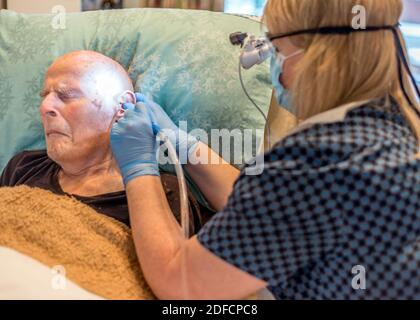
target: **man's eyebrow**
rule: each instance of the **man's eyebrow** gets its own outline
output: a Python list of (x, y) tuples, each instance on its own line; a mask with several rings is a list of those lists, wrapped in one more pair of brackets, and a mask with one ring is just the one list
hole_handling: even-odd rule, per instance
[(39, 92), (40, 97), (44, 97), (47, 96), (47, 95), (49, 91), (45, 88), (43, 88), (40, 92), (40, 94)]
[(81, 93), (81, 92), (78, 88), (66, 86), (60, 86), (56, 88), (55, 91), (61, 94), (68, 94), (77, 93)]
[[(65, 95), (78, 94), (82, 94), (82, 92), (80, 89), (73, 87), (63, 86), (59, 86), (53, 90), (59, 94)], [(40, 95), (41, 97), (45, 97), (50, 91), (51, 90), (45, 88), (41, 90)]]

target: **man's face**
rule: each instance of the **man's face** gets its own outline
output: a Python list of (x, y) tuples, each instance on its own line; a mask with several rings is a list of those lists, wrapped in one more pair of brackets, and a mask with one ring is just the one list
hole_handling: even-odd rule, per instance
[(69, 60), (53, 64), (48, 71), (45, 79), (44, 88), (41, 94), (43, 99), (40, 106), (40, 112), (44, 129), (48, 154), (50, 158), (57, 162), (71, 160), (77, 158), (87, 158), (95, 152), (109, 149), (109, 132), (115, 119), (118, 104), (113, 90), (120, 90), (114, 86), (107, 88), (107, 74), (99, 70), (86, 70), (86, 66), (77, 66), (73, 61)]

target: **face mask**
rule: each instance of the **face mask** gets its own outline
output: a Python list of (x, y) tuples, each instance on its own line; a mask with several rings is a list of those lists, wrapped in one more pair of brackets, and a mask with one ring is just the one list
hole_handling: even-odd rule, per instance
[[(358, 32), (374, 32), (383, 30), (392, 31), (394, 38), (395, 46), (397, 50), (397, 56), (399, 71), (399, 84), (406, 100), (409, 104), (412, 110), (420, 117), (420, 111), (416, 106), (416, 104), (408, 94), (405, 87), (402, 74), (403, 68), (408, 74), (418, 99), (420, 96), (420, 90), (416, 84), (416, 80), (410, 69), (410, 64), (405, 54), (404, 45), (401, 40), (400, 33), (401, 33), (400, 26), (400, 22), (394, 25), (372, 26), (368, 26), (362, 29), (355, 29), (354, 27), (346, 26), (328, 26), (294, 31), (285, 33), (273, 34), (267, 33), (267, 39), (272, 43), (274, 40), (302, 34), (338, 35), (347, 35)], [(280, 75), (281, 73), (281, 67), (284, 66), (280, 63), (284, 63), (284, 57), (282, 62), (279, 63), (280, 67)], [(277, 86), (278, 78), (273, 81), (275, 86)], [(277, 72), (273, 66), (272, 73)]]
[(279, 105), (284, 108), (290, 112), (293, 112), (292, 107), (290, 104), (290, 92), (281, 85), (280, 81), (280, 77), (283, 71), (283, 68), (286, 61), (288, 59), (304, 52), (304, 50), (300, 50), (288, 56), (284, 56), (283, 54), (279, 53), (273, 53), (271, 60), (271, 66), (270, 66), (272, 82), (273, 86), (274, 86), (276, 99)]

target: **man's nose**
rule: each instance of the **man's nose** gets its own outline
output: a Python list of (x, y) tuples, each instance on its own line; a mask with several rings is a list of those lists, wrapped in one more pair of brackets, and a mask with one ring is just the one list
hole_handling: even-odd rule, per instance
[(40, 105), (40, 112), (42, 117), (46, 117), (48, 116), (53, 117), (57, 116), (57, 102), (55, 98), (53, 93), (49, 93), (46, 97), (44, 97)]

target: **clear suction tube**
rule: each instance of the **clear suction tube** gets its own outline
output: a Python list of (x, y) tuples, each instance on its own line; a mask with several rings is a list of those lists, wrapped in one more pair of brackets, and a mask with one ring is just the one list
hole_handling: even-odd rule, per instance
[(189, 239), (189, 207), (188, 198), (187, 187), (184, 174), (183, 169), (176, 152), (175, 148), (170, 141), (165, 135), (165, 134), (160, 131), (158, 134), (159, 139), (163, 141), (167, 145), (169, 157), (174, 164), (179, 187), (180, 195), (180, 201), (181, 223), (181, 228), (185, 239)]
[[(189, 239), (189, 208), (187, 188), (184, 175), (182, 166), (177, 155), (175, 147), (173, 145), (164, 133), (160, 131), (158, 134), (159, 139), (165, 143), (168, 149), (168, 154), (170, 159), (174, 163), (179, 186), (180, 194), (181, 227), (184, 238), (187, 240)], [(188, 252), (188, 247), (185, 241), (183, 244), (184, 248), (180, 248), (181, 255), (180, 278), (180, 282), (181, 298), (186, 300), (189, 299), (189, 290), (187, 268), (188, 259), (187, 258)]]

